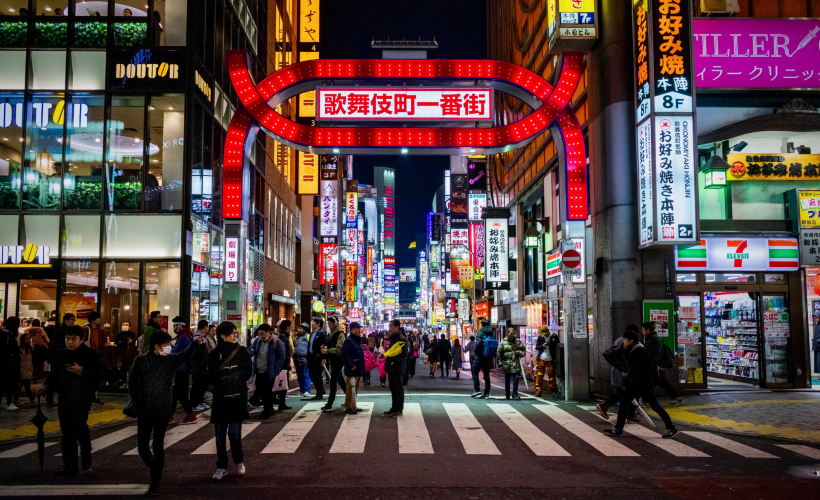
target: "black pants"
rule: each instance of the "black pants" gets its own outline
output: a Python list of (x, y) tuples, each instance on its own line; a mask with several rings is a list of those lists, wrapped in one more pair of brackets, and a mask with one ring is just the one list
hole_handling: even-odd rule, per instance
[(190, 373), (192, 377), (191, 396), (191, 405), (195, 407), (204, 402), (204, 396), (208, 385), (207, 378), (207, 370), (204, 368), (199, 368)]
[(660, 388), (664, 390), (670, 397), (670, 398), (674, 400), (678, 398), (678, 394), (677, 392), (667, 379), (665, 374), (665, 370), (661, 368), (658, 371), (659, 378), (657, 384)]
[(78, 442), (83, 463), (91, 459), (91, 443), (90, 432), (87, 423), (88, 413), (77, 413), (70, 415), (61, 415), (59, 418), (60, 427), (62, 435), (61, 444), (63, 463), (68, 466), (73, 467), (77, 467), (77, 460)]
[(407, 372), (411, 378), (415, 376), (416, 364), (417, 357), (412, 356), (412, 352), (411, 354), (408, 358), (407, 363)]
[(624, 389), (620, 387), (616, 387), (612, 396), (605, 401), (606, 406), (612, 406), (620, 402), (624, 394)]
[(191, 414), (193, 410), (189, 397), (189, 372), (177, 372), (174, 379), (173, 396), (173, 402), (171, 410), (172, 413), (176, 411), (178, 401), (181, 404), (186, 414)]
[(282, 390), (273, 393), (273, 404), (278, 405), (278, 409), (281, 411), (285, 409), (286, 404), (287, 390)]
[[(156, 422), (151, 422), (150, 420), (139, 418), (137, 431), (138, 447), (139, 454), (145, 464), (150, 470), (151, 482), (158, 482), (161, 478), (165, 460), (164, 440), (167, 428), (167, 420)], [(152, 433), (153, 433), (153, 454), (150, 445)]]
[(439, 357), (441, 374), (444, 375), (446, 369), (446, 375), (450, 376), (449, 375), (451, 361), (451, 357), (442, 355)]
[(324, 389), (323, 374), (323, 369), (320, 361), (312, 361), (312, 360), (308, 362), (308, 370), (312, 385), (315, 387), (317, 396), (324, 395), (325, 391)]
[(482, 361), (475, 360), (471, 360), (471, 368), (472, 376), (474, 387), (475, 392), (480, 392), (479, 372), (483, 370), (483, 378), (485, 383), (485, 387), (484, 394), (489, 394), (490, 390), (490, 367), (483, 365)]
[(330, 374), (329, 395), (327, 405), (329, 408), (335, 400), (338, 385), (344, 394), (345, 388), (345, 384), (343, 379), (341, 378), (343, 366), (342, 362), (335, 362), (331, 364)]
[(30, 401), (34, 402), (34, 396), (31, 389), (31, 380), (21, 380), (15, 392), (14, 397), (15, 401), (18, 401), (20, 396), (23, 389), (25, 389), (27, 395)]
[(273, 381), (269, 378), (269, 374), (267, 371), (263, 373), (256, 372), (255, 389), (254, 395), (259, 397), (263, 405), (263, 410), (269, 412), (273, 410), (274, 399), (274, 395), (272, 391)]
[(404, 398), (404, 388), (402, 380), (404, 374), (400, 373), (395, 373), (387, 372), (389, 388), (391, 392), (392, 400), (391, 410), (395, 412), (403, 412)]
[(632, 400), (638, 397), (642, 397), (645, 402), (660, 416), (668, 430), (676, 429), (668, 414), (661, 406), (656, 397), (653, 385), (649, 382), (645, 383), (631, 383), (624, 391), (619, 407), (618, 415), (615, 428), (619, 430), (623, 430)]

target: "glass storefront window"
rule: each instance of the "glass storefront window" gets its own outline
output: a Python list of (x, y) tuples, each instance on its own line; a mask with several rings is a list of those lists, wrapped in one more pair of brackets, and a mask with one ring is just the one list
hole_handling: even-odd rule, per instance
[(130, 321), (132, 330), (139, 334), (139, 319), (138, 315), (139, 303), (139, 262), (129, 262), (111, 261), (103, 264), (103, 278), (104, 282), (103, 295), (103, 308), (101, 312), (103, 322), (109, 324), (115, 335), (121, 331), (122, 321)]
[(78, 17), (103, 17), (108, 16), (108, 2), (104, 0), (80, 0), (75, 7), (75, 15)]
[(0, 138), (0, 210), (7, 209), (19, 209), (23, 159), (23, 121), (24, 117), (23, 106), (23, 96), (19, 94), (8, 94), (0, 97)]
[(192, 261), (206, 265), (210, 265), (211, 237), (211, 231), (209, 226), (205, 223), (194, 218), (193, 223), (193, 246)]
[[(81, 17), (78, 15), (74, 24), (74, 34), (73, 42), (74, 46), (84, 48), (101, 48), (105, 47), (107, 43), (108, 25), (105, 21), (96, 20), (96, 17)], [(82, 7), (77, 10), (83, 10)]]
[(0, 35), (0, 47), (25, 47), (27, 40), (27, 18), (28, 0), (0, 0)]
[(15, 214), (13, 215), (0, 215), (0, 245), (5, 246), (18, 245), (18, 234), (19, 216)]
[(99, 257), (100, 235), (100, 215), (65, 215), (65, 226), (63, 238), (62, 253), (63, 257)]
[(765, 343), (765, 367), (767, 384), (781, 384), (790, 382), (790, 340), (791, 336), (788, 309), (788, 294), (768, 294), (761, 297), (761, 304), (763, 320), (763, 335)]
[(21, 245), (32, 244), (49, 247), (51, 258), (57, 258), (59, 251), (59, 235), (60, 219), (59, 215), (34, 215), (28, 214), (24, 216), (24, 225), (21, 237)]
[(758, 339), (759, 323), (755, 294), (746, 292), (704, 292), (704, 322), (707, 346), (707, 372), (723, 375), (732, 378), (736, 377), (743, 381), (755, 383), (759, 380), (759, 343)]
[(57, 298), (57, 279), (21, 279), (19, 288), (20, 316), (29, 320), (38, 318), (44, 326), (52, 312), (56, 310)]
[[(144, 126), (145, 120), (145, 99), (141, 97), (116, 97), (112, 99), (107, 125), (106, 178), (108, 185), (106, 210), (139, 210), (140, 200), (142, 189), (141, 174), (146, 147)], [(157, 145), (151, 143), (148, 147), (148, 155), (155, 154), (159, 149)], [(148, 190), (152, 183), (149, 176)]]
[(700, 384), (706, 382), (703, 371), (703, 334), (701, 325), (700, 304), (700, 299), (698, 295), (678, 295), (676, 304), (677, 328), (677, 355), (683, 357), (683, 366), (678, 371), (680, 383), (695, 383)]
[(154, 27), (154, 45), (171, 46), (186, 46), (187, 10), (188, 1), (184, 0), (167, 0), (164, 2), (155, 2), (152, 23)]
[(70, 73), (70, 77), (69, 88), (75, 90), (105, 90), (105, 84), (106, 51), (73, 51), (71, 54), (71, 61), (72, 69)]
[(697, 273), (677, 273), (676, 277), (676, 281), (680, 283), (693, 283), (697, 282)]
[(64, 261), (62, 266), (61, 281), (62, 294), (60, 304), (59, 318), (69, 312), (74, 314), (76, 318), (75, 325), (85, 326), (89, 314), (99, 309), (98, 281), (99, 277), (99, 263), (89, 261)]
[(160, 311), (164, 323), (170, 325), (172, 319), (179, 314), (180, 292), (180, 273), (181, 269), (179, 263), (159, 262), (150, 262), (145, 264), (143, 290), (143, 311), (146, 311), (146, 316), (152, 311)]
[(705, 273), (705, 281), (708, 283), (716, 282), (735, 283), (756, 283), (756, 275), (753, 273), (750, 274), (746, 273)]
[(31, 51), (31, 74), (30, 89), (37, 90), (61, 90), (65, 89), (66, 66), (66, 50), (50, 50), (48, 51)]
[(195, 325), (201, 319), (211, 320), (210, 315), (212, 301), (211, 296), (211, 271), (208, 267), (194, 264), (191, 281), (191, 325)]
[(144, 18), (148, 16), (148, 8), (146, 0), (116, 0), (114, 7), (114, 16), (129, 18), (129, 17), (138, 18)]
[(105, 108), (104, 104), (105, 100), (102, 96), (97, 97), (73, 96), (68, 112), (67, 134), (68, 142), (66, 152), (68, 168), (63, 177), (63, 188), (65, 192), (64, 203), (66, 209), (99, 210), (102, 196), (103, 152), (103, 129)]
[(28, 110), (28, 121), (26, 129), (25, 160), (22, 177), (23, 195), (23, 209), (28, 210), (59, 210), (61, 186), (60, 181), (63, 166), (63, 127), (66, 115), (66, 101), (58, 97), (44, 97), (35, 95), (27, 106)]
[[(184, 94), (171, 94), (159, 96), (152, 96), (149, 108), (151, 151), (149, 157), (147, 183), (145, 192), (146, 200), (146, 211), (170, 211), (182, 209), (184, 168)], [(154, 144), (157, 148), (155, 154)]]
[[(0, 88), (8, 90), (21, 90), (25, 89), (26, 75), (26, 50), (0, 50), (0, 66), (3, 70), (0, 74)], [(4, 26), (0, 20), (0, 31)]]
[(104, 256), (118, 258), (126, 257), (137, 258), (177, 258), (181, 256), (182, 223), (181, 216), (175, 215), (106, 215), (104, 225)]

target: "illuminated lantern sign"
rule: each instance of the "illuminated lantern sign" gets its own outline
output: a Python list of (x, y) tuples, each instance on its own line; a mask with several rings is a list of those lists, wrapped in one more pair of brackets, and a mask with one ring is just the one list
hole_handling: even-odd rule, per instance
[(317, 113), (317, 119), (322, 120), (449, 120), (492, 120), (492, 89), (402, 88), (387, 88), (365, 89), (355, 87), (351, 88), (318, 88), (319, 107)]
[(690, 2), (677, 0), (635, 0), (633, 7), (633, 29), (635, 58), (635, 92), (640, 240), (641, 248), (658, 244), (677, 244), (697, 241), (698, 231), (697, 202), (697, 174), (692, 66)]
[(550, 41), (549, 46), (551, 53), (557, 53), (568, 50), (588, 51), (597, 39), (597, 31), (596, 0), (546, 0), (548, 4), (548, 21)]
[(320, 285), (325, 285), (328, 277), (331, 289), (335, 289), (337, 283), (338, 273), (337, 265), (338, 261), (336, 257), (337, 245), (333, 238), (322, 238), (322, 242), (320, 245), (320, 252), (319, 257), (321, 261), (318, 267), (321, 271), (320, 276)]

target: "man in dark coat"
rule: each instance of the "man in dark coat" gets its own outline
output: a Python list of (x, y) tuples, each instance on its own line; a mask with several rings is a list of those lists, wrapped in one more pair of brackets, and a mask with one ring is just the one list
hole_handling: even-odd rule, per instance
[(349, 325), (350, 329), (350, 336), (345, 339), (341, 351), (340, 358), (343, 364), (343, 370), (345, 378), (345, 414), (355, 414), (361, 411), (357, 406), (357, 396), (363, 374), (365, 373), (364, 355), (362, 350), (360, 333), (361, 329), (361, 325), (357, 322), (353, 322)]
[[(190, 382), (189, 384), (191, 363), (196, 358), (196, 354), (187, 361), (178, 367), (174, 382), (173, 399), (171, 407), (171, 414), (169, 418), (169, 423), (175, 423), (174, 414), (176, 411), (178, 401), (187, 415), (181, 420), (180, 424), (185, 425), (197, 423), (197, 417), (189, 396)], [(185, 351), (193, 342), (193, 333), (188, 329), (184, 318), (180, 316), (176, 316), (172, 321), (174, 332), (177, 334), (176, 341), (172, 348), (172, 353), (179, 354)]]
[(628, 329), (623, 335), (624, 357), (628, 372), (622, 374), (627, 377), (624, 395), (620, 401), (618, 415), (615, 427), (604, 431), (607, 435), (622, 436), (631, 401), (638, 397), (642, 397), (661, 418), (666, 426), (667, 431), (662, 438), (674, 438), (679, 432), (672, 422), (668, 414), (661, 406), (657, 399), (654, 389), (654, 383), (657, 379), (657, 367), (652, 360), (650, 353), (638, 341), (638, 333)]
[(327, 319), (329, 328), (327, 344), (321, 351), (327, 356), (327, 361), (330, 366), (330, 373), (329, 394), (327, 403), (321, 410), (327, 412), (332, 411), (332, 405), (334, 403), (338, 385), (345, 392), (345, 382), (341, 379), (342, 375), (343, 364), (341, 356), (341, 350), (346, 337), (345, 333), (340, 326), (336, 317), (331, 316)]
[(407, 343), (407, 336), (400, 330), (401, 322), (397, 319), (390, 321), (389, 332), (389, 343), (391, 348), (395, 345), (401, 345), (401, 352), (393, 356), (386, 357), (385, 368), (387, 372), (389, 387), (392, 397), (392, 404), (390, 410), (384, 412), (385, 415), (397, 417), (403, 415), (404, 395), (403, 376), (406, 369), (407, 356), (409, 349)]
[(285, 358), (285, 347), (282, 341), (273, 337), (270, 325), (262, 324), (257, 330), (257, 337), (251, 342), (250, 353), (253, 357), (253, 363), (252, 368), (256, 375), (255, 382), (256, 389), (254, 394), (258, 394), (263, 405), (263, 411), (259, 418), (264, 420), (275, 414), (274, 405), (273, 383), (283, 366)]
[(452, 348), (452, 344), (445, 334), (441, 334), (439, 344), (439, 360), (441, 371), (441, 377), (449, 376), (450, 365), (452, 361), (451, 352)]
[[(654, 360), (657, 366), (660, 362), (661, 356), (664, 351), (664, 346), (657, 334), (654, 323), (650, 322), (644, 322), (641, 327), (641, 332), (644, 337), (644, 342), (645, 348)], [(670, 406), (676, 406), (682, 403), (683, 401), (674, 388), (667, 379), (664, 368), (659, 368), (658, 377), (656, 384), (668, 394), (672, 402)]]
[[(178, 368), (195, 354), (198, 347), (203, 341), (202, 337), (196, 338), (183, 353), (175, 354), (171, 352), (171, 336), (165, 332), (157, 331), (152, 333), (149, 340), (150, 344), (148, 352), (137, 357), (130, 370), (128, 388), (131, 401), (137, 414), (137, 435), (139, 455), (151, 472), (151, 481), (146, 495), (155, 496), (159, 494), (159, 482), (161, 478), (165, 460), (164, 443), (173, 396), (173, 384)], [(153, 455), (150, 445), (153, 432)]]
[[(476, 337), (475, 352), (474, 360), (471, 359), (471, 369), (474, 388), (474, 393), (470, 396), (474, 397), (481, 396), (483, 399), (489, 397), (490, 387), (490, 371), (492, 367), (493, 358), (485, 358), (483, 354), (485, 339), (493, 337), (493, 332), (489, 324), (489, 320), (485, 318), (481, 320), (482, 327), (478, 332)], [(483, 394), (480, 388), (479, 375), (479, 371), (483, 371), (483, 378), (486, 385)]]
[(85, 472), (91, 468), (91, 444), (90, 433), (87, 423), (90, 408), (102, 376), (98, 354), (91, 348), (83, 344), (84, 332), (80, 326), (71, 326), (64, 336), (66, 347), (57, 353), (50, 373), (44, 385), (38, 391), (39, 395), (46, 394), (49, 388), (59, 393), (58, 415), (62, 434), (62, 451), (63, 467), (55, 473), (58, 477), (72, 475), (78, 473), (77, 455), (78, 441), (82, 460), (82, 468)]
[(220, 480), (227, 474), (228, 460), (226, 442), (226, 435), (230, 440), (231, 454), (239, 475), (245, 475), (244, 456), (242, 447), (241, 432), (242, 422), (250, 418), (247, 407), (248, 399), (247, 381), (251, 377), (253, 369), (250, 356), (245, 347), (237, 344), (238, 333), (233, 323), (226, 321), (217, 326), (217, 335), (220, 340), (216, 348), (208, 356), (208, 371), (210, 381), (213, 385), (213, 397), (210, 423), (214, 424), (216, 437), (217, 467), (213, 479)]
[[(56, 327), (52, 335), (50, 335), (49, 352), (49, 363), (53, 365), (55, 361), (56, 356), (59, 351), (66, 348), (65, 339), (65, 335), (68, 329), (74, 325), (75, 319), (75, 315), (71, 313), (65, 313), (63, 316), (62, 324)], [(48, 390), (46, 396), (47, 406), (51, 407), (56, 406), (53, 398), (54, 394), (54, 390)]]
[(21, 355), (19, 346), (16, 339), (20, 323), (19, 318), (13, 316), (6, 319), (5, 323), (0, 331), (0, 390), (0, 401), (4, 395), (7, 400), (7, 411), (15, 411), (17, 408), (13, 401), (13, 396), (19, 384), (21, 377)]
[(327, 334), (322, 328), (324, 324), (324, 320), (318, 317), (314, 317), (311, 322), (311, 331), (308, 335), (308, 368), (311, 381), (316, 390), (316, 395), (308, 400), (322, 400), (324, 395), (323, 366), (325, 363), (326, 355), (322, 353), (322, 348), (327, 342)]

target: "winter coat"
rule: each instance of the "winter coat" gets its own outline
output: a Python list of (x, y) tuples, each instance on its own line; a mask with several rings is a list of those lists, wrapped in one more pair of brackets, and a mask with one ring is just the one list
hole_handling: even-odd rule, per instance
[(291, 336), (288, 332), (284, 330), (280, 330), (278, 333), (278, 340), (283, 344), (285, 351), (285, 357), (282, 366), (280, 370), (290, 371), (291, 367), (291, 361), (293, 357), (294, 349), (294, 345)]
[(198, 343), (192, 342), (185, 351), (177, 354), (158, 355), (151, 352), (137, 356), (131, 367), (128, 382), (128, 391), (135, 409), (140, 419), (144, 419), (154, 423), (167, 422), (173, 399), (173, 383), (178, 368), (195, 354)]
[(447, 339), (441, 340), (440, 338), (439, 343), (439, 357), (441, 361), (448, 359), (450, 359), (452, 346), (451, 342)]
[(20, 377), (20, 350), (16, 338), (16, 333), (4, 328), (0, 330), (0, 383), (5, 382), (9, 384), (16, 384)]
[(309, 347), (308, 362), (319, 364), (321, 360), (326, 359), (326, 355), (321, 353), (321, 347), (327, 344), (328, 339), (327, 332), (320, 329), (308, 334), (308, 341)]
[(624, 359), (628, 367), (628, 375), (626, 383), (627, 387), (634, 384), (645, 384), (652, 385), (658, 376), (656, 369), (653, 365), (650, 352), (640, 343), (633, 343), (632, 345), (624, 349)]
[(539, 335), (536, 341), (536, 350), (539, 357), (542, 352), (547, 348), (550, 357), (553, 362), (557, 362), (557, 350), (559, 342), (557, 335)]
[(327, 348), (327, 358), (331, 366), (338, 366), (342, 365), (341, 351), (346, 338), (345, 332), (337, 325), (334, 329), (329, 332), (326, 346)]
[(471, 360), (475, 357), (475, 353), (476, 349), (475, 341), (471, 340), (465, 345), (464, 350), (464, 351), (470, 355)]
[(30, 337), (33, 346), (48, 349), (49, 345), (49, 338), (44, 329), (37, 327), (30, 327), (27, 332)]
[(369, 372), (373, 370), (376, 366), (375, 359), (373, 353), (367, 348), (365, 343), (362, 347), (365, 365), (365, 372)]
[(142, 346), (142, 352), (147, 353), (152, 348), (150, 340), (152, 334), (156, 331), (161, 331), (160, 325), (157, 323), (149, 320), (143, 331), (141, 338), (143, 343)]
[(663, 347), (662, 343), (660, 339), (655, 332), (650, 332), (650, 334), (645, 337), (643, 345), (647, 352), (651, 355), (657, 365), (659, 363), (661, 355), (663, 352)]
[[(267, 351), (267, 357), (268, 379), (273, 380), (281, 372), (285, 361), (286, 351), (284, 342), (279, 339), (271, 338)], [(251, 344), (249, 355), (254, 356), (259, 352), (259, 345), (261, 341), (259, 337), (256, 337)], [(209, 354), (209, 369), (210, 367), (210, 356), (219, 349), (222, 342), (220, 342), (215, 350)], [(250, 369), (254, 372), (256, 364), (254, 359)]]
[(32, 350), (26, 351), (20, 348), (20, 380), (30, 380), (34, 379), (34, 370), (33, 363)]
[[(611, 384), (613, 388), (625, 388), (626, 384), (626, 380), (622, 373), (627, 371), (628, 369), (625, 362), (621, 356), (621, 360), (616, 360), (616, 364), (612, 366), (611, 373)], [(619, 337), (613, 344), (613, 347), (623, 347), (623, 337)]]
[(375, 347), (376, 345), (376, 341), (373, 335), (372, 334), (368, 336), (367, 341), (368, 348), (372, 351)]
[(498, 361), (505, 373), (511, 373), (516, 374), (521, 373), (521, 368), (519, 360), (527, 353), (522, 342), (517, 337), (512, 341), (505, 337), (500, 344), (498, 348), (497, 355)]
[(401, 353), (396, 356), (386, 358), (386, 369), (388, 373), (395, 373), (402, 374), (406, 371), (407, 359), (409, 349), (407, 343), (407, 338), (405, 334), (399, 332), (389, 336), (390, 347), (395, 343), (403, 341), (404, 345), (402, 348)]
[(360, 377), (364, 375), (365, 371), (365, 361), (361, 346), (361, 338), (351, 334), (343, 343), (340, 357), (344, 366), (343, 374), (348, 377)]
[(454, 369), (458, 368), (462, 368), (462, 360), (463, 352), (461, 346), (457, 347), (453, 346), (451, 350), (452, 368)]
[[(59, 394), (58, 407), (58, 414), (62, 417), (68, 417), (80, 414), (87, 414), (90, 410), (92, 402), (102, 377), (100, 366), (99, 355), (91, 348), (83, 344), (73, 351), (64, 349), (57, 353), (50, 373), (45, 384)], [(72, 365), (76, 363), (83, 368), (79, 375), (67, 371), (66, 365)], [(165, 416), (166, 420), (171, 401), (169, 400), (165, 408)]]
[(494, 338), (493, 332), (491, 328), (488, 326), (479, 330), (476, 335), (475, 354), (475, 363), (482, 367), (492, 368), (493, 359), (485, 359), (482, 355), (484, 347), (484, 340), (487, 338)]
[(295, 364), (305, 364), (308, 353), (309, 343), (308, 345), (307, 335), (297, 335), (294, 339), (293, 343), (294, 345), (293, 360)]
[[(177, 354), (184, 352), (193, 341), (192, 333), (187, 329), (180, 329), (177, 336), (176, 341), (172, 349), (172, 353)], [(189, 372), (188, 365), (191, 363), (183, 363), (178, 367), (177, 372), (184, 373)]]
[(65, 341), (65, 334), (68, 328), (67, 324), (63, 323), (56, 327), (56, 328), (51, 336), (49, 347), (49, 362), (53, 363), (59, 350), (66, 348)]
[[(208, 378), (213, 387), (213, 397), (210, 422), (216, 424), (227, 424), (241, 422), (250, 418), (247, 407), (248, 401), (248, 394), (247, 381), (252, 375), (252, 365), (251, 358), (246, 348), (236, 343), (220, 342), (215, 350), (210, 353), (208, 359)], [(233, 353), (235, 349), (239, 349), (227, 365), (223, 366), (224, 362)], [(282, 352), (285, 346), (281, 346)]]
[(379, 375), (381, 377), (386, 376), (387, 372), (386, 367), (386, 359), (383, 355), (379, 355), (374, 361), (378, 369)]

